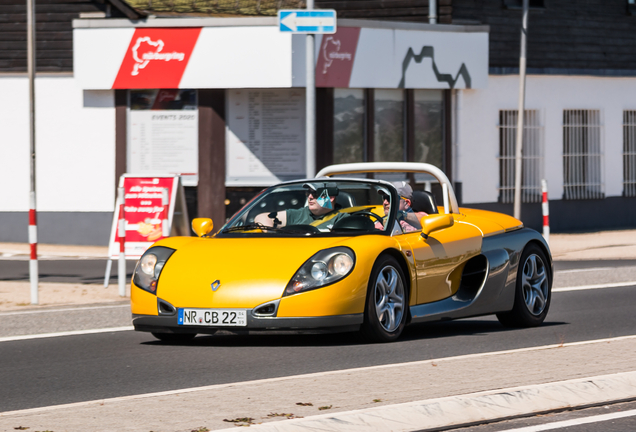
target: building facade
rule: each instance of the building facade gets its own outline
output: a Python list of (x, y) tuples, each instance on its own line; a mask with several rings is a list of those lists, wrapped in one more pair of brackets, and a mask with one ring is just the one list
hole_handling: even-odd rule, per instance
[[(86, 2), (81, 19), (78, 10), (73, 11), (72, 58), (53, 67), (45, 62), (57, 56), (41, 43), (36, 84), (37, 189), (41, 243), (107, 244), (112, 219), (117, 179), (124, 173), (179, 173), (185, 186), (190, 216), (211, 216), (218, 227), (262, 188), (279, 181), (305, 176), (304, 99), (304, 37), (280, 34), (274, 17), (213, 17), (239, 4), (198, 0), (189, 3), (153, 1), (154, 10), (147, 10), (148, 3)], [(334, 163), (365, 161), (425, 161), (441, 167), (453, 181), (461, 204), (511, 213), (518, 95), (519, 1), (507, 0), (439, 0), (439, 25), (426, 24), (428, 8), (406, 0), (380, 8), (373, 2), (317, 2), (317, 6), (338, 9), (338, 33), (316, 38), (317, 130), (316, 169)], [(553, 231), (623, 228), (636, 224), (636, 104), (633, 98), (636, 82), (634, 19), (627, 0), (584, 4), (532, 0), (529, 26), (528, 71), (524, 137), (522, 221), (528, 226), (541, 227), (540, 181), (548, 181)], [(1, 63), (0, 88), (13, 104), (2, 104), (3, 134), (0, 149), (0, 177), (5, 185), (0, 202), (0, 241), (26, 241), (28, 198), (28, 90), (24, 62)], [(416, 188), (433, 188), (427, 179), (408, 178)], [(276, 10), (275, 3), (259, 2), (261, 15)], [(240, 13), (258, 15), (257, 9)]]

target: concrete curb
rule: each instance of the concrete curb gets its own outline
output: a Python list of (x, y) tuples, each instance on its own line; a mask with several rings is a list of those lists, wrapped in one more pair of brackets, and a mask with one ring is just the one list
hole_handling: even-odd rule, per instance
[[(566, 409), (576, 407), (582, 407), (636, 399), (636, 371), (505, 389), (392, 405), (381, 407), (322, 415), (256, 425), (252, 425), (250, 429), (275, 432), (330, 431), (349, 432), (389, 430), (394, 432), (401, 431), (420, 431), (463, 426), (488, 421), (493, 421)], [(236, 431), (235, 427), (220, 431)]]

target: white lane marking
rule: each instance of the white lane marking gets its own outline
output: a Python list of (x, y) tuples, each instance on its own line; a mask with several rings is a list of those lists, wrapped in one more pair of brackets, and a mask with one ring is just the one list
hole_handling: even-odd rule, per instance
[(4, 337), (0, 337), (0, 342), (14, 341), (35, 339), (55, 337), (66, 336), (79, 335), (92, 334), (114, 332), (127, 331), (134, 330), (134, 326), (126, 326), (122, 327), (118, 327), (97, 329), (84, 330), (61, 332), (28, 335), (14, 336)]
[(32, 314), (48, 313), (63, 312), (73, 311), (90, 310), (98, 309), (121, 308), (129, 308), (131, 304), (128, 303), (119, 305), (95, 306), (87, 307), (68, 308), (58, 309), (36, 310), (19, 311), (11, 312), (1, 312), (0, 317), (5, 316), (17, 315)]
[(636, 416), (636, 410), (627, 411), (593, 416), (577, 419), (556, 422), (533, 426), (524, 427), (515, 429), (508, 429), (500, 432), (537, 432), (549, 430), (558, 429), (579, 425), (600, 422), (622, 418)]
[(596, 271), (601, 271), (616, 270), (620, 267), (601, 267), (597, 268), (585, 268), (577, 269), (559, 270), (555, 272), (556, 274), (573, 273), (583, 272)]
[(599, 289), (619, 287), (636, 286), (636, 281), (631, 281), (627, 282), (621, 282), (604, 284), (590, 285), (557, 288), (553, 288), (551, 292), (560, 292), (575, 291), (584, 290)]
[(557, 344), (493, 352), (471, 354), (411, 362), (372, 366), (313, 373), (255, 380), (212, 385), (159, 392), (141, 394), (65, 404), (14, 411), (0, 412), (0, 418), (13, 415), (24, 415), (62, 409), (83, 407), (98, 403), (100, 404), (149, 398), (154, 397), (221, 389), (230, 387), (247, 386), (297, 379), (321, 377), (382, 369), (430, 364), (438, 364), (443, 361), (461, 360), (500, 355), (544, 350), (574, 346), (595, 344), (626, 340), (636, 339), (636, 335), (602, 339), (569, 343)]

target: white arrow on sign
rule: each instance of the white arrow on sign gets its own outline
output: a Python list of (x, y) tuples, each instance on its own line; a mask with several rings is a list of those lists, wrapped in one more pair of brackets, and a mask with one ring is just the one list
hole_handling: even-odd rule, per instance
[(298, 27), (331, 27), (335, 26), (335, 17), (331, 16), (327, 17), (299, 17), (295, 12), (289, 14), (281, 20), (281, 24), (289, 28), (293, 31), (297, 31)]

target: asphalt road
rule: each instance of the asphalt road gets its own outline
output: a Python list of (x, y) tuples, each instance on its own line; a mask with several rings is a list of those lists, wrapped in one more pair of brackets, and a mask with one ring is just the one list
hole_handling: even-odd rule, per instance
[[(577, 410), (567, 411), (505, 421), (466, 428), (455, 429), (455, 432), (536, 432), (546, 430), (551, 430), (559, 432), (627, 432), (636, 430), (636, 402), (629, 402)], [(620, 415), (629, 415), (624, 418)]]
[[(0, 412), (75, 402), (216, 384), (428, 359), (629, 335), (636, 333), (636, 314), (632, 313), (636, 300), (636, 286), (555, 293), (546, 323), (541, 327), (530, 329), (505, 329), (492, 317), (413, 326), (407, 328), (402, 338), (394, 344), (360, 344), (354, 335), (252, 336), (216, 336), (198, 337), (190, 345), (172, 346), (159, 343), (150, 335), (131, 331), (0, 342)], [(89, 321), (91, 311), (87, 310)]]

